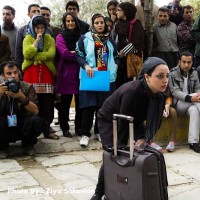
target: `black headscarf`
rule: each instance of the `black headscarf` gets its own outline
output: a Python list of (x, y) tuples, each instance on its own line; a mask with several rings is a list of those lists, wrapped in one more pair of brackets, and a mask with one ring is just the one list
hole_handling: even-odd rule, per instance
[(155, 57), (148, 57), (145, 61), (142, 68), (138, 78), (142, 83), (147, 92), (147, 95), (150, 97), (148, 107), (147, 116), (147, 120), (145, 132), (145, 138), (148, 143), (153, 138), (160, 127), (162, 119), (163, 111), (165, 105), (165, 101), (166, 97), (165, 97), (164, 93), (160, 92), (156, 93), (153, 93), (148, 86), (145, 79), (144, 78), (144, 74), (148, 74), (148, 72), (152, 71), (157, 65), (162, 64), (167, 65), (165, 61), (159, 58)]
[(120, 7), (124, 12), (125, 17), (126, 15), (126, 20), (120, 19), (118, 19), (115, 25), (115, 32), (118, 36), (118, 45), (117, 43), (118, 49), (119, 51), (124, 48), (127, 44), (127, 39), (129, 36), (130, 21), (135, 18), (135, 17), (137, 10), (135, 6), (132, 3), (128, 2), (123, 2), (118, 5), (119, 9)]
[(163, 60), (161, 58), (155, 57), (148, 57), (144, 62), (138, 77), (139, 80), (143, 80), (144, 78), (144, 74), (146, 74), (150, 71), (154, 69), (157, 65), (162, 64), (167, 65), (167, 63)]
[(126, 17), (126, 20), (130, 22), (134, 17), (135, 19), (135, 17), (137, 10), (137, 9), (134, 4), (133, 4), (129, 2), (123, 2), (121, 3), (117, 6), (123, 10)]
[[(74, 51), (76, 47), (76, 43), (79, 39), (81, 35), (80, 33), (80, 29), (78, 21), (76, 16), (72, 13), (66, 12), (63, 16), (62, 22), (63, 22), (64, 29), (61, 34), (62, 34), (63, 37), (65, 41), (67, 47), (70, 51)], [(66, 19), (67, 15), (71, 15), (73, 18), (75, 22), (76, 26), (74, 30), (71, 30), (67, 29), (66, 24)]]

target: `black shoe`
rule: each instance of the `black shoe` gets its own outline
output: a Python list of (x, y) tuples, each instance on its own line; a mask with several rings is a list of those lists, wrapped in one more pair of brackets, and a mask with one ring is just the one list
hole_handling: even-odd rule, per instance
[(101, 200), (102, 198), (100, 195), (96, 194), (94, 194), (90, 200)]
[(33, 145), (23, 145), (22, 147), (24, 151), (24, 154), (28, 156), (34, 156), (35, 154), (35, 153)]
[(70, 132), (69, 131), (68, 129), (67, 131), (63, 131), (63, 136), (65, 137), (72, 138), (72, 136)]
[(9, 153), (8, 149), (4, 149), (6, 150), (0, 150), (0, 159), (4, 159), (8, 158), (9, 154)]
[(200, 147), (198, 143), (192, 143), (194, 144), (189, 144), (190, 149), (193, 149), (195, 151), (193, 152), (200, 153)]
[(81, 131), (81, 129), (75, 129), (75, 134), (79, 136), (82, 136)]

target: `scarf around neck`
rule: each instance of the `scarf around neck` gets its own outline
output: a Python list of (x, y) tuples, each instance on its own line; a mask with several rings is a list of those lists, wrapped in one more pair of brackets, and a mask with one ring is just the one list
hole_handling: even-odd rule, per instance
[(107, 69), (108, 53), (107, 40), (108, 42), (109, 37), (109, 33), (105, 34), (103, 34), (93, 33), (92, 36), (94, 40), (95, 45), (95, 49), (97, 65), (98, 71), (106, 71)]
[(147, 114), (147, 118), (145, 132), (145, 138), (146, 142), (150, 142), (153, 138), (160, 127), (162, 119), (163, 112), (165, 104), (165, 100), (166, 98), (163, 92), (155, 93), (153, 93), (149, 88), (145, 80), (143, 80), (145, 79), (141, 80), (142, 84), (146, 91), (148, 96), (149, 96), (149, 100)]
[(61, 33), (65, 41), (67, 47), (70, 51), (74, 51), (76, 47), (76, 43), (79, 39), (81, 35), (80, 33), (80, 29), (76, 28), (73, 30), (65, 29), (65, 30), (61, 32), (63, 33)]

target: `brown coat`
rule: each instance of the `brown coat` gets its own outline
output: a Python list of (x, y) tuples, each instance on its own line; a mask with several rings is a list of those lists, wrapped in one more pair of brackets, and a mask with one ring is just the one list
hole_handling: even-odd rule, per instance
[(0, 63), (4, 62), (2, 61), (7, 61), (11, 59), (11, 51), (9, 43), (9, 39), (8, 36), (7, 36), (3, 34), (1, 34), (0, 37)]

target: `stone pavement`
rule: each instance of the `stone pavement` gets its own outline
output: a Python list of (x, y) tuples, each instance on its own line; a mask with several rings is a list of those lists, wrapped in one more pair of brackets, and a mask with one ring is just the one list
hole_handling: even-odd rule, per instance
[[(101, 144), (92, 138), (89, 147), (84, 149), (79, 146), (79, 137), (75, 136), (71, 139), (62, 137), (58, 141), (45, 139), (41, 137), (38, 143), (35, 147), (36, 155), (35, 157), (23, 156), (21, 153), (21, 149), (20, 144), (14, 144), (11, 148), (13, 157), (9, 159), (0, 160), (0, 200), (84, 200), (89, 200), (93, 193), (97, 182), (99, 168), (102, 162), (102, 153)], [(166, 160), (169, 186), (168, 189), (170, 200), (196, 200), (200, 199), (200, 155), (190, 150), (187, 145), (178, 146), (175, 152), (171, 153), (163, 152)], [(58, 125), (52, 127), (57, 130), (57, 134), (61, 135)], [(70, 118), (71, 120), (74, 116), (74, 111), (72, 108)], [(73, 120), (70, 123), (71, 127), (71, 131), (73, 134)]]

